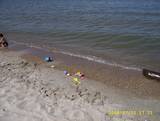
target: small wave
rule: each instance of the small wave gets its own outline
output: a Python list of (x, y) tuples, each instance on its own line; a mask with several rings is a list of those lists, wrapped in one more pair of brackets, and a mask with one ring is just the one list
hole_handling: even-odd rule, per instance
[[(120, 67), (120, 68), (132, 70), (141, 71), (142, 69), (135, 67), (126, 66), (124, 65), (113, 62), (109, 62), (105, 60), (95, 56), (84, 55), (72, 53), (70, 52), (68, 52), (64, 51), (66, 52), (58, 50), (57, 52), (57, 50), (53, 50), (53, 52), (59, 53), (67, 55), (76, 57), (88, 60), (89, 61), (98, 62), (96, 63), (104, 64), (116, 67)], [(36, 46), (30, 43), (29, 45), (29, 43), (25, 43), (21, 42), (11, 41), (15, 44), (18, 44), (23, 45), (34, 48), (38, 49), (42, 49), (48, 52), (50, 51), (46, 49), (45, 49), (42, 47)]]
[(118, 67), (125, 69), (134, 70), (139, 71), (143, 70), (141, 69), (136, 67), (132, 67), (126, 66), (120, 64), (108, 62), (105, 60), (95, 56), (89, 56), (77, 54), (72, 53), (68, 52), (60, 51), (55, 51), (53, 52), (62, 53), (63, 54), (72, 56), (77, 57), (91, 61), (93, 61), (99, 63), (108, 65)]

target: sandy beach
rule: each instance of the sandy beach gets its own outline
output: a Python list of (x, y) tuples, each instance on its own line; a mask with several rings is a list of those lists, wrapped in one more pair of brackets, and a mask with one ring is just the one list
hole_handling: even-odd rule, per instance
[[(160, 101), (155, 99), (144, 99), (138, 98), (127, 92), (124, 92), (120, 90), (109, 87), (98, 81), (91, 80), (86, 78), (79, 81), (81, 82), (78, 87), (73, 84), (72, 80), (74, 76), (67, 76), (62, 73), (64, 72), (51, 67), (53, 64), (56, 68), (56, 62), (46, 63), (45, 62), (39, 63), (41, 61), (32, 61), (26, 60), (22, 58), (23, 53), (10, 51), (2, 51), (1, 49), (0, 54), (0, 121), (8, 121), (12, 120), (19, 121), (158, 121), (160, 118), (159, 112), (160, 106)], [(117, 112), (118, 111), (123, 112), (121, 111), (135, 111), (137, 114), (128, 114), (125, 112), (123, 115), (119, 114), (114, 114), (113, 111)]]
[(0, 0), (0, 121), (160, 121), (160, 33), (160, 0), (149, 0), (151, 1), (140, 0), (74, 0)]

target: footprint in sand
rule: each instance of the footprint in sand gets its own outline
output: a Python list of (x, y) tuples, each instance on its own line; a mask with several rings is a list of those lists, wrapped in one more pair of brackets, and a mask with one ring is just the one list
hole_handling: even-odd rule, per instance
[(2, 96), (2, 97), (6, 95), (9, 91), (10, 90), (4, 89), (0, 89), (0, 96)]
[(40, 106), (39, 103), (34, 102), (36, 101), (30, 100), (21, 100), (23, 101), (18, 101), (20, 102), (16, 105), (18, 109), (29, 111), (39, 111), (40, 110)]
[(93, 121), (92, 117), (87, 113), (77, 109), (73, 109), (75, 110), (70, 110), (65, 113), (66, 118), (71, 121)]

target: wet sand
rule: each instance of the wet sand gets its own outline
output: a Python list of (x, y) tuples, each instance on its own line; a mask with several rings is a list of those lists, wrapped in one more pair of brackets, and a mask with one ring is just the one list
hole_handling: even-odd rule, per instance
[(159, 82), (155, 80), (151, 80), (147, 79), (143, 76), (141, 71), (132, 70), (128, 69), (125, 69), (118, 67), (111, 66), (90, 61), (80, 58), (67, 55), (58, 52), (53, 50), (47, 50), (35, 48), (27, 47), (23, 47), (19, 45), (14, 45), (11, 49), (24, 53), (23, 56), (25, 58), (32, 61), (34, 60), (43, 63), (42, 59), (43, 60), (45, 56), (49, 56), (53, 57), (56, 63), (57, 63), (56, 68), (60, 70), (66, 70), (72, 73), (79, 71), (83, 72), (85, 75), (85, 77), (99, 81), (106, 85), (108, 87), (112, 87), (120, 89), (124, 91), (125, 92), (129, 92), (133, 94), (133, 96), (139, 97), (148, 98), (160, 99), (160, 82)]

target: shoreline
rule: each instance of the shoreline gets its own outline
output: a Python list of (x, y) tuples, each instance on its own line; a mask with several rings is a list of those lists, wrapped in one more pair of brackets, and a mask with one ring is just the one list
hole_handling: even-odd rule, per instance
[[(147, 60), (147, 58), (143, 57), (143, 52), (141, 56), (135, 55), (134, 54), (135, 49), (132, 53), (131, 53), (123, 52), (109, 48), (104, 51), (105, 50), (98, 49), (90, 48), (89, 49), (87, 45), (82, 46), (74, 45), (74, 42), (69, 44), (67, 44), (68, 41), (66, 39), (66, 43), (64, 43), (63, 43), (65, 39), (64, 39), (57, 41), (55, 37), (53, 36), (46, 35), (41, 33), (37, 34), (35, 33), (15, 32), (6, 32), (6, 37), (7, 35), (8, 40), (11, 40), (10, 43), (18, 44), (29, 46), (33, 46), (36, 48), (43, 49), (47, 51), (48, 50), (55, 52), (62, 53), (60, 54), (65, 54), (82, 58), (89, 60), (95, 61), (99, 63), (113, 66), (120, 67), (125, 69), (129, 69), (141, 71), (141, 69), (145, 68), (151, 70), (153, 70), (159, 72), (159, 63), (158, 59), (156, 62), (153, 58), (152, 60), (152, 55), (148, 57), (151, 58), (151, 59)], [(154, 55), (153, 56), (154, 56), (158, 58), (160, 58)], [(123, 51), (123, 48), (120, 48), (120, 50), (122, 49)], [(91, 43), (89, 44), (93, 44), (95, 43)], [(146, 53), (144, 52), (144, 54), (148, 54)], [(106, 40), (109, 41), (111, 40)], [(62, 40), (62, 44), (61, 42)], [(107, 44), (106, 47), (107, 48)]]
[(147, 79), (143, 76), (141, 71), (140, 71), (125, 69), (119, 67), (115, 67), (108, 65), (102, 64), (98, 64), (95, 62), (90, 61), (82, 58), (75, 57), (61, 53), (55, 53), (49, 50), (48, 51), (38, 48), (24, 46), (26, 47), (24, 47), (20, 45), (16, 45), (11, 47), (11, 49), (19, 52), (22, 53), (23, 58), (40, 63), (41, 63), (45, 62), (43, 60), (45, 56), (49, 56), (53, 57), (55, 62), (56, 62), (56, 68), (63, 71), (66, 70), (71, 73), (76, 73), (74, 72), (80, 71), (84, 73), (86, 78), (93, 79), (101, 82), (107, 86), (105, 87), (110, 87), (110, 86), (116, 89), (117, 88), (123, 90), (124, 92), (128, 92), (128, 91), (133, 94), (133, 96), (137, 97), (150, 98), (160, 99), (160, 93), (159, 95), (160, 90), (159, 88), (160, 84), (159, 82), (155, 80), (151, 80)]

